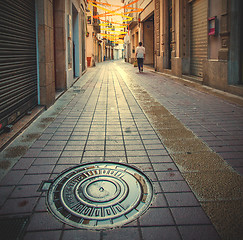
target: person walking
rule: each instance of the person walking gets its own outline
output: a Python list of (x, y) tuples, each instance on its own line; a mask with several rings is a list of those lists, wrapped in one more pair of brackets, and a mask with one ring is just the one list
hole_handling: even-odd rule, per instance
[(142, 42), (139, 42), (139, 45), (136, 49), (136, 55), (138, 66), (139, 72), (143, 71), (143, 63), (145, 59), (145, 49), (142, 45)]

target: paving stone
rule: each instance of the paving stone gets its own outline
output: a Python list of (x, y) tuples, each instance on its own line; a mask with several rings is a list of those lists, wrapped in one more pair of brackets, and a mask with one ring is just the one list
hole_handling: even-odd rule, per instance
[(48, 174), (52, 173), (53, 169), (55, 165), (45, 165), (41, 166), (36, 165), (32, 166), (27, 170), (26, 174)]
[(132, 163), (130, 164), (137, 163), (150, 163), (150, 161), (148, 157), (146, 156), (140, 156), (136, 157), (134, 156), (130, 156), (132, 157), (128, 157), (128, 163)]
[(185, 181), (181, 180), (182, 181), (160, 181), (160, 184), (164, 192), (190, 192), (191, 190), (187, 183)]
[(79, 239), (84, 239), (95, 240), (99, 240), (100, 238), (100, 232), (97, 231), (95, 232), (90, 231), (86, 230), (67, 230), (63, 232), (62, 240), (67, 240), (74, 239), (72, 240)]
[(37, 191), (39, 187), (39, 185), (19, 185), (15, 187), (15, 188), (9, 197), (10, 198), (15, 198), (32, 197), (36, 197), (40, 196), (41, 193)]
[(153, 171), (153, 169), (152, 164), (148, 163), (139, 163), (137, 164), (132, 164), (133, 166), (141, 170), (142, 171)]
[(178, 232), (177, 228), (173, 226), (165, 226), (161, 227), (162, 226), (158, 227), (143, 227), (141, 228), (142, 234), (144, 240), (167, 240), (171, 239), (176, 240), (180, 240), (181, 238), (179, 233)]
[(49, 179), (50, 175), (51, 174), (33, 174), (31, 175), (26, 175), (19, 181), (18, 185), (23, 185), (34, 184), (38, 184), (40, 185), (42, 181), (45, 181)]
[(110, 240), (117, 239), (115, 240), (131, 239), (138, 240), (142, 239), (140, 237), (138, 228), (123, 228), (116, 230), (112, 230), (103, 232), (102, 237), (102, 239), (106, 240)]
[(48, 142), (48, 140), (38, 140), (36, 141), (35, 141), (34, 145), (33, 143), (31, 147), (34, 148), (43, 148)]
[(125, 157), (125, 152), (123, 151), (112, 151), (106, 150), (105, 152), (105, 156), (108, 157), (114, 157), (112, 156), (117, 157)]
[(151, 205), (151, 207), (158, 208), (164, 207), (168, 207), (168, 205), (165, 197), (164, 194), (160, 193), (155, 193), (155, 195)]
[(58, 158), (56, 157), (47, 157), (43, 158), (36, 158), (33, 164), (34, 165), (54, 165), (58, 162)]
[(65, 146), (67, 143), (67, 141), (58, 141), (50, 140), (52, 141), (48, 141), (47, 146)]
[(41, 149), (29, 149), (25, 155), (24, 156), (24, 157), (29, 158), (31, 158), (38, 157), (39, 153), (40, 155)]
[(0, 214), (2, 215), (9, 214), (13, 215), (26, 213), (30, 214), (33, 211), (34, 207), (35, 206), (38, 199), (37, 197), (28, 197), (23, 198), (13, 199), (8, 199), (4, 204), (0, 210)]
[(178, 227), (183, 239), (192, 240), (196, 239), (205, 240), (219, 240), (221, 239), (216, 231), (213, 226), (209, 225), (196, 225), (192, 226), (180, 226)]
[(165, 181), (180, 180), (184, 180), (180, 172), (178, 171), (169, 171), (165, 172), (156, 172), (156, 174), (158, 178), (159, 181)]
[(145, 214), (140, 217), (140, 223), (141, 227), (146, 226), (159, 226), (170, 225), (174, 225), (174, 222), (171, 214), (168, 208), (150, 208)]
[(81, 157), (83, 155), (83, 151), (77, 151), (73, 150), (75, 151), (70, 151), (64, 150), (61, 155), (61, 157)]
[(65, 147), (61, 145), (59, 146), (53, 146), (47, 145), (49, 146), (45, 146), (43, 149), (43, 151), (56, 151), (54, 152), (62, 151), (64, 148)]
[(147, 154), (145, 150), (135, 150), (133, 151), (128, 151), (126, 152), (128, 157), (139, 157), (142, 156), (140, 157), (147, 156)]
[(61, 230), (57, 231), (51, 231), (35, 232), (27, 232), (23, 239), (26, 240), (50, 240), (59, 239), (61, 235)]
[(15, 185), (19, 183), (22, 178), (23, 178), (25, 173), (26, 173), (26, 170), (12, 170), (1, 180), (0, 185), (0, 186), (11, 185)]
[(45, 197), (40, 197), (38, 201), (34, 210), (36, 212), (47, 212), (46, 199)]
[(164, 156), (151, 156), (149, 157), (152, 163), (167, 163), (171, 162), (171, 163), (173, 162), (170, 156), (166, 155), (162, 155)]
[(7, 199), (11, 192), (13, 191), (14, 187), (15, 186), (3, 186), (1, 187), (0, 188), (0, 207), (2, 206)]
[(210, 224), (210, 220), (202, 209), (201, 207), (181, 207), (179, 208), (171, 208), (171, 210), (176, 222), (176, 224), (180, 225), (205, 224)]
[(48, 212), (41, 212), (39, 213), (34, 213), (31, 218), (31, 220), (27, 229), (27, 231), (38, 231), (55, 230), (61, 230), (63, 226), (63, 224), (57, 220)]
[(12, 169), (15, 170), (27, 170), (32, 164), (35, 160), (35, 158), (21, 158), (14, 166)]
[(153, 163), (153, 167), (155, 171), (172, 171), (172, 170), (176, 171), (178, 170), (177, 166), (173, 163)]
[(175, 207), (194, 206), (200, 206), (199, 202), (198, 202), (193, 193), (189, 192), (182, 192), (178, 193), (165, 193), (165, 196), (167, 200), (170, 207)]

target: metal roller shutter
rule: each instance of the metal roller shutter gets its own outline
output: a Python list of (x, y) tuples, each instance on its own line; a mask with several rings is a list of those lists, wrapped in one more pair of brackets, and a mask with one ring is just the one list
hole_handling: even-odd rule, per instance
[(33, 108), (37, 103), (37, 74), (36, 51), (36, 38), (35, 15), (35, 1), (31, 0), (16, 0), (14, 1), (6, 0), (0, 2), (0, 131), (7, 125), (15, 121), (31, 108)]
[(190, 45), (191, 53), (191, 74), (200, 77), (204, 76), (203, 75), (203, 60), (207, 59), (208, 40), (207, 29), (207, 0), (197, 0), (192, 2), (191, 9), (191, 47)]

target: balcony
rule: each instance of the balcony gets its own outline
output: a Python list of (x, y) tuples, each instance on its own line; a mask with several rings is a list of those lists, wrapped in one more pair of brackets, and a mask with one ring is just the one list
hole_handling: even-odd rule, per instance
[(128, 22), (129, 26), (129, 29), (131, 29), (138, 25), (138, 23), (139, 23), (137, 19), (133, 19), (132, 21)]

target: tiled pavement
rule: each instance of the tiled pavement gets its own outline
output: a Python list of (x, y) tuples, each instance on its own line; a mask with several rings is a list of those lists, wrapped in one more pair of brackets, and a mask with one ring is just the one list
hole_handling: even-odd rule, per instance
[(205, 142), (211, 148), (216, 152), (234, 168), (239, 174), (243, 175), (243, 107), (204, 92), (199, 92), (198, 90), (188, 87), (186, 83), (178, 83), (177, 81), (169, 80), (167, 77), (148, 71), (144, 74), (140, 74), (138, 79), (136, 72), (125, 63), (120, 63), (119, 66), (132, 78), (136, 81), (152, 96), (173, 114), (178, 119), (195, 134)]
[[(226, 135), (221, 133), (223, 128), (227, 134), (231, 129), (235, 131), (235, 137), (243, 128), (234, 124), (238, 119), (232, 122), (223, 121), (218, 132), (214, 120), (225, 116), (227, 120), (234, 109), (233, 114), (242, 120), (242, 109), (236, 106), (213, 99), (217, 103), (214, 108), (211, 101), (206, 107), (199, 101), (202, 97), (209, 101), (211, 96), (195, 92), (175, 83), (167, 83), (163, 77), (150, 73), (137, 75), (131, 65), (123, 63), (104, 62), (89, 70), (75, 85), (71, 90), (76, 94), (66, 106), (40, 135), (27, 152), (19, 160), (0, 183), (0, 212), (1, 218), (26, 216), (31, 217), (22, 239), (53, 239), (96, 239), (132, 239), (155, 240), (200, 239), (215, 240), (220, 239), (215, 229), (195, 196), (182, 176), (176, 165), (132, 93), (117, 68), (123, 68), (134, 80), (139, 82), (181, 121), (190, 127), (205, 140), (213, 142), (216, 148), (218, 139), (223, 143), (228, 143)], [(65, 169), (83, 163), (96, 161), (107, 161), (122, 162), (138, 167), (153, 181), (155, 195), (152, 205), (146, 213), (137, 220), (118, 229), (103, 231), (91, 231), (75, 229), (56, 220), (47, 210), (45, 204), (45, 193), (37, 191), (42, 181), (54, 178)], [(237, 149), (241, 149), (243, 143), (236, 139), (234, 145)], [(57, 101), (65, 101), (67, 92)], [(198, 121), (203, 128), (203, 132), (198, 125)], [(210, 113), (214, 109), (215, 114), (210, 116)], [(220, 102), (227, 108), (220, 107)], [(153, 84), (150, 83), (153, 76)], [(190, 98), (194, 94), (194, 100)], [(198, 113), (199, 109), (202, 113)], [(210, 120), (210, 124), (206, 123)]]

